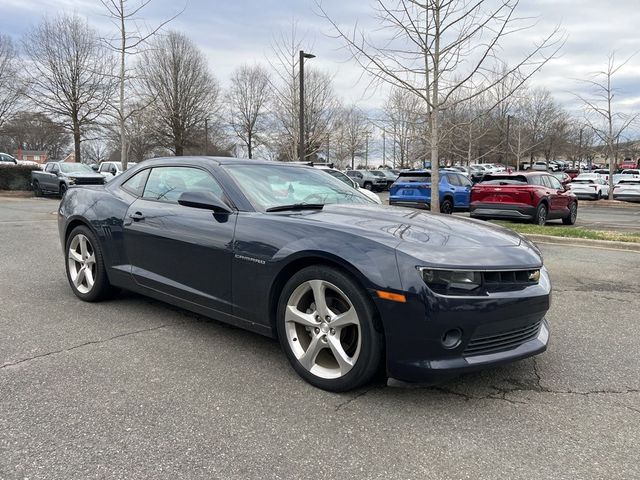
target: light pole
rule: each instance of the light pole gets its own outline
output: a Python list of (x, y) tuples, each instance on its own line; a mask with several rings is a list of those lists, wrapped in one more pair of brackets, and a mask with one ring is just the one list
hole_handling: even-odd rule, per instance
[(305, 136), (304, 113), (304, 60), (307, 59), (315, 58), (315, 55), (300, 50), (299, 55), (299, 84), (300, 97), (299, 118), (299, 127), (300, 131), (299, 138), (299, 160), (304, 163), (305, 159)]

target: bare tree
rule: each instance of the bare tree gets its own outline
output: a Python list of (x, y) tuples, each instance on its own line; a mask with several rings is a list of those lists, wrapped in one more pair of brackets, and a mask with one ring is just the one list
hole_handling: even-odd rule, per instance
[(93, 164), (99, 164), (109, 159), (109, 147), (107, 143), (103, 138), (96, 138), (94, 139), (84, 141), (82, 145), (83, 159), (84, 163)]
[[(130, 0), (100, 0), (112, 22), (118, 30), (117, 37), (107, 39), (108, 46), (117, 53), (119, 58), (118, 89), (118, 100), (114, 108), (120, 133), (119, 137), (121, 142), (120, 148), (121, 152), (121, 161), (125, 170), (127, 166), (127, 155), (128, 151), (126, 142), (127, 138), (125, 130), (125, 124), (130, 115), (134, 114), (134, 110), (127, 110), (127, 105), (132, 106), (125, 99), (125, 93), (128, 89), (133, 76), (132, 72), (127, 66), (127, 57), (139, 53), (144, 45), (165, 26), (179, 15), (182, 11), (168, 19), (154, 26), (148, 26), (137, 17), (152, 1), (150, 0), (135, 0), (133, 6)], [(144, 105), (137, 104), (138, 108), (144, 108)]]
[[(410, 160), (411, 145), (418, 135), (418, 132), (424, 130), (424, 116), (422, 110), (422, 105), (418, 98), (403, 89), (393, 87), (386, 101), (384, 108), (384, 131), (391, 142), (393, 165), (402, 168), (411, 166), (412, 161), (424, 158), (423, 155), (417, 154)], [(414, 146), (414, 154), (416, 149)]]
[(0, 129), (11, 116), (15, 110), (22, 92), (22, 85), (20, 74), (20, 60), (17, 49), (10, 36), (4, 34), (0, 34)]
[(335, 147), (338, 159), (342, 162), (349, 160), (351, 168), (355, 168), (355, 156), (364, 156), (366, 147), (367, 137), (371, 135), (371, 126), (366, 116), (353, 105), (345, 108), (338, 114), (334, 124), (336, 143)]
[[(488, 0), (431, 0), (422, 2), (418, 0), (375, 0), (375, 15), (380, 28), (376, 29), (376, 36), (363, 29), (348, 29), (331, 18), (317, 0), (316, 4), (324, 17), (328, 19), (355, 59), (374, 81), (381, 81), (412, 93), (423, 102), (428, 127), (433, 181), (436, 185), (439, 180), (440, 115), (453, 105), (483, 93), (508, 76), (517, 79), (505, 94), (510, 95), (557, 53), (563, 42), (558, 27), (534, 45), (522, 59), (496, 76), (491, 77), (499, 62), (497, 58), (504, 41), (534, 25), (525, 23), (515, 15), (519, 0), (502, 0), (496, 4)], [(431, 209), (439, 212), (439, 200), (436, 195), (431, 202)], [(387, 37), (379, 33), (390, 32)]]
[(70, 145), (71, 139), (68, 131), (52, 120), (46, 115), (42, 113), (22, 112), (13, 116), (11, 120), (6, 123), (3, 129), (3, 140), (0, 144), (1, 149), (7, 151), (21, 147), (26, 150), (37, 150), (46, 151), (50, 159), (55, 159), (62, 158), (65, 151)]
[(90, 28), (87, 22), (76, 15), (61, 15), (51, 18), (46, 18), (26, 35), (23, 48), (31, 62), (28, 72), (28, 87), (25, 94), (39, 109), (61, 122), (73, 135), (75, 157), (76, 161), (81, 162), (81, 140), (85, 131), (96, 123), (98, 119), (108, 107), (114, 92), (115, 84), (111, 75), (114, 65), (113, 59), (102, 44), (96, 32)]
[(144, 101), (148, 103), (150, 110), (157, 121), (157, 132), (163, 145), (171, 150), (178, 156), (184, 155), (185, 148), (198, 142), (200, 131), (209, 115), (216, 109), (219, 90), (218, 82), (213, 75), (209, 72), (205, 56), (190, 39), (181, 33), (171, 31), (165, 36), (155, 38), (152, 42), (151, 48), (141, 53), (138, 68)]
[(625, 131), (637, 121), (639, 114), (631, 114), (621, 111), (616, 103), (616, 97), (619, 91), (614, 85), (615, 77), (626, 64), (630, 61), (633, 56), (617, 64), (615, 55), (613, 51), (608, 57), (607, 67), (603, 70), (593, 73), (591, 79), (583, 80), (592, 88), (591, 96), (578, 95), (584, 106), (587, 125), (597, 136), (600, 141), (606, 146), (605, 155), (609, 163), (609, 199), (613, 199), (613, 174), (616, 168), (614, 159), (617, 151), (617, 144)]
[[(289, 35), (282, 34), (272, 45), (273, 58), (269, 60), (273, 71), (271, 80), (273, 117), (277, 131), (276, 146), (282, 159), (293, 160), (298, 158), (299, 133), (299, 51), (304, 49), (304, 40), (298, 37), (295, 24), (293, 24)], [(333, 79), (329, 74), (305, 66), (305, 96), (304, 101), (305, 119), (305, 157), (309, 158), (317, 154), (326, 138), (334, 115), (340, 106), (333, 89)]]
[(227, 101), (230, 118), (230, 125), (237, 136), (247, 148), (248, 158), (253, 158), (255, 145), (261, 142), (260, 136), (267, 127), (266, 122), (267, 108), (270, 96), (270, 88), (268, 72), (261, 66), (257, 65), (253, 66), (243, 65), (233, 72), (231, 78), (231, 85), (227, 95)]

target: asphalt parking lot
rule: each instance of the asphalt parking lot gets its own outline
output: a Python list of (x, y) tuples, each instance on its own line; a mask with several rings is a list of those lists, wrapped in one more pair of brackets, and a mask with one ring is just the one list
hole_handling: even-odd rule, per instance
[(504, 367), (465, 376), (435, 387), (386, 386), (380, 383), (348, 394), (332, 394), (315, 389), (297, 378), (276, 342), (130, 293), (97, 305), (80, 302), (67, 286), (56, 226), (56, 199), (0, 199), (0, 479), (151, 478), (265, 478), (612, 479), (640, 479), (640, 355), (640, 253), (540, 244), (554, 284), (554, 302), (548, 316), (553, 333), (549, 350), (541, 356)]

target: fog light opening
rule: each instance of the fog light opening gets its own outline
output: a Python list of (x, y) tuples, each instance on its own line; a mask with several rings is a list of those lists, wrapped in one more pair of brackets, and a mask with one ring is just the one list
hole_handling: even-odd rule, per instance
[(443, 346), (447, 349), (452, 349), (457, 347), (460, 345), (462, 338), (462, 331), (457, 328), (455, 329), (451, 329), (444, 333), (441, 340)]

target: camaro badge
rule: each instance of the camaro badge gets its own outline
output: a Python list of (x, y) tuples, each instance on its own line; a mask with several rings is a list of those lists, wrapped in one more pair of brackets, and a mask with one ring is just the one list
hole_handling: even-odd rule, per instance
[(267, 263), (263, 260), (251, 257), (235, 254), (235, 258), (238, 259), (244, 260), (256, 263), (263, 265)]

